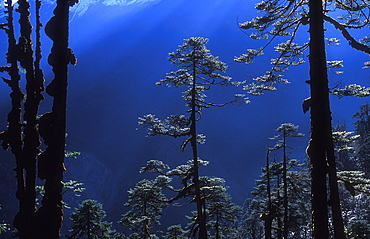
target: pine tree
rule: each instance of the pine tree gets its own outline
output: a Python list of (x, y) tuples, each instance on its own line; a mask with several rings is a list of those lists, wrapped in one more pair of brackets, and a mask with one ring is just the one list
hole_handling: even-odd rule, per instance
[[(233, 203), (230, 196), (227, 192), (227, 188), (225, 185), (225, 180), (221, 178), (215, 177), (211, 177), (203, 176), (200, 177), (201, 195), (203, 202), (206, 219), (207, 231), (209, 238), (214, 238), (218, 239), (223, 238), (238, 238), (237, 227), (237, 220), (241, 211), (241, 208)], [(189, 234), (191, 238), (195, 238), (195, 231), (198, 226), (196, 218), (198, 215), (194, 212), (192, 212), (192, 216), (186, 216), (190, 222), (188, 224)]]
[(259, 239), (264, 237), (265, 236), (266, 238), (266, 233), (264, 233), (264, 226), (265, 226), (260, 218), (261, 214), (257, 212), (261, 211), (260, 210), (260, 206), (261, 206), (257, 200), (251, 198), (247, 198), (243, 206), (242, 216), (238, 228), (241, 238)]
[[(263, 16), (256, 17), (252, 20), (239, 25), (244, 29), (257, 29), (250, 36), (256, 39), (266, 39), (271, 35), (273, 39), (279, 36), (289, 39), (275, 48), (279, 54), (278, 58), (270, 60), (273, 68), (264, 75), (254, 79), (255, 83), (244, 87), (252, 94), (262, 94), (266, 90), (276, 90), (275, 83), (290, 83), (280, 74), (291, 66), (304, 63), (303, 56), (305, 50), (309, 48), (310, 78), (309, 82), (311, 97), (303, 102), (304, 113), (311, 109), (311, 138), (308, 149), (308, 155), (311, 161), (312, 177), (312, 197), (314, 238), (329, 238), (329, 231), (328, 206), (322, 202), (327, 200), (327, 175), (329, 175), (330, 197), (335, 238), (341, 239), (345, 238), (343, 222), (341, 215), (333, 142), (332, 137), (331, 114), (329, 100), (328, 69), (335, 69), (342, 66), (342, 61), (326, 61), (326, 45), (324, 32), (324, 21), (338, 29), (343, 36), (354, 49), (370, 54), (370, 48), (367, 44), (370, 40), (368, 36), (358, 41), (349, 34), (348, 29), (363, 29), (369, 22), (368, 13), (370, 9), (367, 3), (355, 0), (351, 1), (344, 0), (332, 1), (311, 0), (303, 1), (294, 0), (290, 1), (279, 0), (275, 1), (263, 1), (255, 5), (256, 9), (263, 13)], [(255, 57), (263, 54), (263, 50), (273, 41), (269, 40), (265, 47), (258, 49), (248, 49), (247, 53), (237, 58), (238, 62), (252, 63)], [(297, 37), (299, 26), (309, 25), (309, 42), (300, 46), (292, 41)], [(338, 39), (332, 38), (326, 42), (336, 44)], [(369, 67), (369, 62), (365, 62), (365, 67)], [(340, 74), (339, 70), (333, 72)]]
[(171, 239), (185, 239), (189, 237), (185, 236), (187, 233), (187, 231), (183, 229), (182, 229), (181, 225), (172, 225), (167, 228), (166, 236), (165, 234), (164, 238)]
[(226, 71), (227, 65), (220, 61), (209, 52), (205, 45), (209, 40), (201, 37), (193, 37), (184, 40), (184, 44), (180, 46), (175, 52), (169, 53), (169, 61), (174, 65), (181, 69), (167, 74), (166, 78), (156, 84), (179, 87), (184, 86), (188, 88), (183, 93), (183, 97), (189, 109), (190, 117), (183, 115), (172, 115), (162, 122), (152, 115), (147, 115), (139, 119), (139, 124), (145, 126), (149, 126), (149, 131), (148, 136), (158, 135), (168, 135), (173, 137), (188, 136), (181, 147), (182, 151), (190, 141), (192, 149), (194, 167), (192, 173), (195, 192), (195, 199), (197, 206), (197, 216), (199, 223), (199, 238), (207, 239), (205, 214), (200, 196), (198, 152), (197, 143), (204, 143), (205, 139), (203, 135), (197, 133), (197, 125), (198, 117), (201, 113), (202, 109), (212, 107), (220, 107), (229, 104), (242, 104), (249, 103), (248, 99), (243, 99), (244, 95), (235, 95), (235, 99), (229, 102), (221, 104), (216, 104), (205, 100), (205, 92), (215, 85), (228, 86), (237, 85), (241, 82), (232, 82), (230, 77), (220, 74)]
[[(274, 229), (274, 234), (265, 230), (265, 238), (283, 238), (281, 218), (282, 219), (285, 213), (284, 200), (284, 184), (282, 183), (283, 163), (269, 163), (269, 169), (263, 167), (262, 172), (261, 179), (256, 180), (256, 186), (252, 193), (254, 196), (246, 206), (246, 212), (243, 218), (241, 231), (249, 231), (246, 238), (261, 238), (260, 234), (263, 227), (263, 223), (266, 227), (266, 220), (270, 221), (269, 230)], [(287, 184), (288, 212), (289, 238), (308, 238), (311, 232), (309, 216), (311, 211), (310, 204), (310, 179), (305, 164), (298, 164), (296, 160), (290, 160), (286, 162), (288, 167), (287, 176), (289, 184)], [(268, 194), (268, 178), (270, 178), (270, 194)]]
[(337, 125), (337, 126), (333, 128), (333, 138), (334, 144), (335, 154), (337, 161), (337, 167), (339, 171), (348, 171), (355, 170), (356, 166), (355, 165), (356, 160), (355, 159), (355, 149), (354, 144), (355, 146), (356, 142), (360, 136), (361, 135), (353, 135), (354, 132), (347, 131), (346, 125)]
[(159, 220), (162, 214), (162, 209), (168, 206), (168, 202), (165, 196), (162, 192), (163, 188), (167, 186), (169, 179), (163, 176), (159, 176), (154, 180), (150, 180), (144, 179), (138, 182), (134, 188), (128, 191), (128, 201), (124, 206), (132, 208), (124, 214), (120, 220), (119, 223), (127, 227), (132, 233), (128, 238), (156, 238), (156, 232), (151, 231), (153, 227), (160, 224)]
[(75, 212), (71, 214), (70, 218), (73, 224), (70, 230), (71, 235), (67, 235), (66, 238), (73, 239), (109, 239), (118, 238), (117, 233), (113, 230), (111, 228), (112, 223), (109, 223), (105, 221), (101, 221), (105, 218), (106, 214), (102, 207), (103, 205), (94, 200), (89, 199), (83, 201), (79, 207), (80, 208), (75, 208)]
[(283, 227), (283, 236), (284, 238), (288, 238), (289, 231), (288, 218), (288, 192), (287, 163), (288, 158), (287, 155), (287, 138), (290, 137), (301, 137), (305, 135), (301, 133), (297, 133), (298, 129), (298, 126), (296, 126), (291, 123), (284, 123), (279, 126), (276, 130), (276, 131), (281, 133), (271, 139), (278, 139), (282, 137), (282, 140), (278, 142), (279, 143), (274, 146), (275, 150), (279, 148), (283, 148), (283, 173), (282, 171), (283, 189), (284, 193), (283, 200), (284, 214), (283, 218), (284, 222)]
[(355, 133), (359, 135), (359, 137), (356, 143), (356, 156), (359, 169), (364, 172), (366, 177), (369, 178), (370, 176), (370, 136), (369, 132), (370, 128), (370, 106), (367, 102), (366, 104), (362, 105), (357, 113), (352, 117), (358, 120), (354, 123), (355, 127)]
[(202, 177), (201, 179), (202, 183), (201, 187), (201, 191), (204, 191), (205, 204), (207, 224), (207, 227), (211, 238), (219, 239), (224, 238), (239, 238), (237, 230), (237, 221), (239, 218), (241, 210), (240, 206), (239, 206), (232, 202), (231, 196), (227, 193), (227, 188), (223, 179), (214, 177)]

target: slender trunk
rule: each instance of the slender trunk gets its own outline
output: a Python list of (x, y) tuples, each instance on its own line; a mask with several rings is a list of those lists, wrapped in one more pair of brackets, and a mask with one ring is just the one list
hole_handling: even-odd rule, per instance
[[(281, 219), (280, 204), (281, 203), (279, 203), (278, 210), (278, 215), (277, 219), (278, 223), (277, 238), (280, 239), (282, 239), (282, 229), (283, 227)], [(278, 202), (282, 201), (281, 200), (280, 193), (280, 174), (278, 174), (277, 177), (277, 202)]]
[(324, 37), (323, 15), (322, 0), (310, 0), (309, 6), (310, 10), (310, 75), (311, 107), (311, 138), (309, 146), (307, 150), (311, 163), (312, 186), (313, 238), (318, 239), (325, 239), (329, 238), (328, 225), (328, 216), (327, 199), (327, 192), (326, 183), (327, 173), (329, 172), (330, 195), (332, 202), (333, 221), (335, 233), (334, 237), (337, 239), (344, 239), (345, 237), (342, 217), (341, 215), (337, 184), (333, 144), (332, 137), (331, 114), (329, 100), (328, 77), (327, 73)]
[(3, 148), (6, 149), (6, 144), (8, 143), (15, 157), (16, 165), (15, 169), (17, 181), (17, 187), (16, 196), (19, 201), (19, 210), (13, 221), (13, 226), (22, 232), (25, 222), (24, 218), (25, 208), (25, 193), (24, 176), (23, 172), (24, 168), (24, 164), (21, 157), (22, 146), (23, 144), (22, 140), (21, 113), (21, 102), (24, 97), (19, 85), (20, 78), (17, 61), (18, 53), (14, 31), (14, 27), (13, 8), (11, 0), (7, 0), (6, 4), (7, 12), (7, 26), (8, 44), (7, 63), (9, 63), (10, 67), (9, 71), (10, 79), (6, 81), (11, 90), (10, 96), (12, 108), (8, 115), (8, 130), (2, 134), (4, 134)]
[(197, 111), (196, 102), (196, 63), (193, 59), (193, 78), (191, 96), (191, 114), (190, 118), (191, 122), (190, 132), (191, 136), (191, 143), (193, 154), (193, 159), (194, 167), (193, 178), (195, 189), (195, 193), (197, 208), (197, 214), (199, 226), (199, 239), (206, 239), (207, 237), (206, 225), (205, 220), (200, 193), (199, 170), (198, 159), (197, 144), (196, 117), (196, 109)]
[[(40, 86), (35, 77), (35, 74), (33, 58), (32, 39), (31, 35), (32, 31), (32, 27), (30, 21), (30, 11), (29, 13), (30, 5), (28, 0), (18, 0), (19, 5), (20, 19), (19, 19), (21, 35), (19, 43), (19, 47), (22, 49), (21, 56), (19, 60), (21, 65), (26, 71), (26, 91), (27, 97), (24, 106), (24, 120), (26, 124), (24, 128), (24, 144), (21, 157), (24, 162), (26, 175), (25, 179), (25, 195), (26, 211), (25, 218), (28, 226), (34, 212), (36, 211), (36, 193), (35, 189), (36, 185), (36, 158), (39, 151), (40, 142), (38, 133), (36, 128), (39, 104), (42, 99), (41, 91), (42, 89), (42, 85)], [(31, 238), (32, 236), (27, 225), (22, 233), (20, 233), (20, 238)]]
[(327, 156), (329, 167), (329, 178), (330, 196), (332, 216), (333, 217), (334, 237), (337, 239), (345, 239), (346, 237), (344, 229), (344, 225), (341, 208), (340, 201), (338, 185), (337, 176), (336, 166), (336, 162), (333, 144), (332, 137), (332, 132), (330, 131), (327, 137), (328, 141)]
[(284, 187), (283, 188), (284, 192), (283, 205), (284, 209), (283, 224), (284, 224), (283, 229), (283, 237), (284, 239), (288, 239), (288, 197), (287, 174), (287, 165), (286, 146), (286, 130), (284, 127), (283, 138), (283, 183)]

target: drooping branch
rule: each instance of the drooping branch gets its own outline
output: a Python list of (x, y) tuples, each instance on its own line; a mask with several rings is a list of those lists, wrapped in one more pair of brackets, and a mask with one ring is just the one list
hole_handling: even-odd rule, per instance
[(328, 16), (324, 15), (323, 14), (323, 19), (328, 22), (332, 24), (336, 29), (340, 30), (343, 36), (349, 43), (349, 45), (355, 49), (356, 49), (365, 53), (370, 54), (370, 47), (364, 44), (359, 43), (356, 39), (354, 39), (343, 25), (336, 21), (332, 18)]

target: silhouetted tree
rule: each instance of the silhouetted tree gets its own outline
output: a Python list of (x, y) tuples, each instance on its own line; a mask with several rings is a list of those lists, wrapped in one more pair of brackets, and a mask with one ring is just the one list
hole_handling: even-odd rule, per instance
[[(32, 27), (30, 21), (30, 3), (26, 0), (19, 0), (17, 10), (20, 14), (19, 22), (20, 26), (20, 35), (18, 44), (16, 44), (13, 22), (13, 10), (12, 2), (8, 1), (6, 5), (7, 23), (1, 26), (6, 30), (8, 37), (8, 45), (7, 62), (11, 65), (5, 68), (9, 73), (10, 79), (3, 78), (12, 90), (11, 96), (12, 100), (12, 109), (8, 116), (8, 121), (9, 125), (8, 130), (2, 133), (3, 147), (6, 150), (9, 144), (16, 159), (16, 169), (18, 188), (16, 195), (20, 203), (20, 208), (14, 220), (14, 225), (18, 230), (20, 238), (32, 238), (30, 224), (31, 218), (36, 209), (35, 201), (36, 197), (35, 189), (36, 183), (36, 157), (39, 151), (40, 144), (36, 127), (39, 103), (43, 98), (41, 93), (43, 89), (43, 74), (40, 68), (41, 51), (40, 48), (40, 27), (36, 28), (37, 39), (36, 44), (36, 49), (37, 53), (34, 63), (34, 58), (32, 38)], [(27, 97), (24, 106), (24, 117), (22, 118), (21, 112), (23, 95), (20, 89), (19, 84), (20, 77), (17, 62), (19, 62), (21, 67), (25, 69), (26, 87), (26, 91)], [(39, 1), (36, 5), (36, 24), (41, 27), (39, 10), (40, 6)], [(25, 123), (21, 124), (22, 119)]]
[(145, 126), (149, 126), (149, 131), (148, 136), (157, 135), (168, 135), (174, 137), (186, 136), (190, 137), (182, 144), (181, 149), (184, 150), (189, 141), (192, 148), (194, 167), (192, 171), (195, 193), (195, 199), (197, 206), (197, 219), (199, 222), (199, 238), (205, 239), (207, 238), (205, 214), (200, 196), (200, 192), (198, 162), (198, 154), (197, 143), (204, 143), (204, 136), (197, 133), (196, 122), (199, 120), (196, 114), (201, 115), (202, 108), (208, 108), (214, 106), (220, 107), (229, 104), (241, 104), (248, 103), (248, 100), (243, 99), (244, 95), (235, 95), (235, 99), (229, 102), (222, 104), (216, 104), (205, 100), (205, 91), (210, 89), (214, 85), (231, 86), (240, 84), (240, 82), (231, 82), (231, 78), (223, 75), (217, 72), (225, 72), (226, 68), (226, 64), (218, 60), (218, 58), (211, 55), (205, 45), (209, 40), (201, 37), (192, 37), (184, 40), (184, 44), (180, 46), (175, 52), (169, 53), (169, 61), (180, 69), (176, 71), (168, 73), (165, 79), (161, 80), (157, 84), (177, 87), (186, 86), (187, 90), (183, 92), (183, 97), (189, 109), (190, 117), (182, 115), (174, 115), (169, 117), (163, 122), (159, 120), (152, 115), (147, 115), (143, 118), (139, 118), (139, 124)]
[[(256, 8), (265, 14), (239, 25), (244, 29), (254, 28), (258, 31), (250, 36), (256, 39), (268, 38), (271, 34), (273, 39), (278, 36), (290, 37), (286, 42), (280, 44), (276, 47), (279, 57), (270, 61), (273, 65), (272, 69), (262, 76), (255, 78), (255, 83), (244, 87), (252, 94), (262, 94), (264, 90), (276, 90), (275, 83), (290, 83), (279, 74), (292, 65), (298, 65), (304, 62), (302, 57), (303, 51), (309, 48), (310, 78), (307, 82), (310, 86), (311, 97), (303, 102), (304, 113), (311, 109), (311, 138), (308, 149), (308, 154), (311, 160), (312, 178), (312, 197), (314, 238), (329, 238), (328, 223), (328, 209), (326, 204), (321, 202), (327, 201), (327, 192), (326, 187), (327, 175), (329, 175), (330, 198), (333, 220), (335, 238), (345, 238), (343, 222), (341, 215), (332, 135), (331, 116), (329, 101), (328, 68), (337, 68), (341, 66), (341, 61), (326, 61), (324, 30), (324, 20), (339, 30), (352, 47), (358, 50), (370, 54), (370, 47), (365, 44), (369, 42), (369, 37), (365, 37), (359, 42), (349, 34), (348, 29), (362, 29), (369, 23), (368, 13), (370, 9), (367, 3), (360, 1), (349, 1), (345, 0), (331, 1), (312, 0), (302, 1), (295, 0), (291, 1), (277, 0), (279, 1), (266, 1), (256, 4)], [(300, 46), (293, 42), (301, 25), (309, 25), (309, 43)], [(256, 56), (261, 55), (263, 50), (272, 41), (270, 40), (265, 47), (258, 49), (249, 49), (247, 53), (235, 59), (237, 61), (251, 63)], [(328, 39), (328, 43), (337, 43), (336, 38)], [(331, 12), (337, 19), (331, 18)], [(365, 66), (369, 67), (369, 62), (365, 62)]]
[(67, 91), (68, 69), (68, 63), (76, 64), (76, 59), (71, 49), (68, 48), (69, 37), (69, 7), (74, 5), (76, 1), (57, 0), (57, 4), (54, 10), (54, 16), (50, 19), (45, 28), (46, 35), (53, 41), (51, 52), (48, 58), (48, 62), (52, 67), (54, 74), (54, 78), (51, 83), (47, 86), (46, 91), (53, 99), (52, 111), (43, 115), (39, 121), (39, 132), (44, 141), (47, 146), (46, 150), (39, 155), (38, 162), (38, 177), (45, 180), (45, 194), (42, 200), (42, 205), (36, 213), (36, 217), (34, 229), (37, 238), (46, 238), (50, 239), (59, 238), (60, 234), (59, 231), (61, 226), (63, 213), (62, 206), (63, 177), (64, 167), (66, 124), (66, 111)]
[(17, 217), (19, 218), (17, 227), (22, 231), (21, 225), (25, 225), (25, 217), (22, 216), (25, 214), (26, 203), (24, 199), (25, 191), (24, 184), (25, 186), (23, 171), (24, 167), (21, 156), (23, 141), (22, 143), (21, 108), (21, 103), (24, 95), (21, 91), (19, 82), (20, 80), (20, 76), (18, 68), (18, 63), (17, 59), (19, 48), (16, 43), (14, 28), (13, 6), (12, 1), (8, 0), (6, 4), (7, 23), (2, 25), (2, 29), (6, 31), (8, 38), (8, 43), (7, 62), (9, 66), (0, 68), (9, 73), (10, 79), (3, 78), (3, 79), (11, 89), (11, 95), (10, 93), (12, 108), (8, 115), (8, 130), (1, 132), (2, 147), (6, 150), (10, 145), (11, 151), (15, 156), (16, 166), (15, 170), (17, 181), (17, 191), (16, 196), (19, 201), (19, 210)]
[(118, 238), (118, 234), (113, 230), (111, 228), (112, 223), (109, 223), (105, 221), (101, 221), (105, 218), (106, 214), (102, 207), (103, 205), (94, 200), (89, 199), (83, 201), (79, 208), (75, 208), (75, 212), (71, 214), (70, 218), (73, 224), (70, 231), (72, 235), (67, 235), (66, 238), (73, 239), (109, 239)]
[[(49, 57), (49, 62), (53, 67), (55, 78), (52, 85), (47, 92), (54, 97), (53, 112), (38, 120), (38, 110), (40, 102), (43, 98), (42, 94), (44, 78), (40, 65), (41, 57), (41, 31), (40, 10), (41, 4), (40, 0), (35, 0), (36, 22), (35, 38), (32, 37), (32, 26), (30, 22), (30, 3), (26, 0), (19, 0), (17, 10), (20, 14), (19, 20), (20, 28), (20, 36), (17, 44), (15, 39), (13, 9), (12, 1), (6, 1), (7, 24), (0, 24), (1, 29), (5, 30), (8, 36), (8, 45), (7, 62), (9, 66), (1, 67), (0, 71), (9, 73), (10, 79), (2, 78), (11, 88), (12, 109), (8, 116), (8, 130), (1, 133), (2, 146), (5, 150), (10, 146), (12, 152), (15, 156), (16, 162), (17, 191), (16, 195), (21, 204), (13, 224), (18, 229), (19, 237), (28, 239), (37, 238), (59, 238), (59, 230), (62, 218), (61, 203), (61, 195), (65, 138), (65, 118), (67, 74), (67, 63), (75, 64), (76, 60), (72, 52), (68, 47), (68, 17), (69, 7), (77, 2), (63, 0), (57, 1), (57, 6), (54, 12), (55, 16), (50, 20), (45, 33), (54, 41), (52, 52)], [(46, 192), (42, 207), (36, 212), (36, 158), (39, 152), (40, 141), (39, 134), (44, 138), (45, 144), (49, 146), (46, 153), (39, 156), (38, 175), (41, 179), (47, 179), (45, 187)], [(26, 81), (26, 90), (27, 98), (22, 106), (23, 95), (19, 86), (20, 77), (18, 63), (24, 70)], [(34, 52), (33, 47), (33, 38), (36, 42)], [(22, 109), (24, 113), (22, 118)]]

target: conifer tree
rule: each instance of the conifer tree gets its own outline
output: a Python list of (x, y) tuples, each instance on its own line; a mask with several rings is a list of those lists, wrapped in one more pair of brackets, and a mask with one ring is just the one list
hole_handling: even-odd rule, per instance
[(231, 196), (227, 192), (227, 188), (225, 185), (225, 180), (220, 178), (214, 177), (201, 177), (201, 190), (202, 198), (204, 198), (204, 207), (206, 212), (206, 216), (207, 226), (209, 232), (210, 238), (218, 239), (225, 238), (239, 238), (237, 232), (237, 220), (241, 211), (241, 208), (232, 202)]
[(174, 65), (181, 69), (168, 73), (165, 79), (161, 80), (156, 84), (179, 87), (184, 86), (188, 89), (183, 92), (183, 97), (189, 109), (190, 117), (183, 115), (173, 115), (169, 117), (164, 121), (159, 120), (152, 115), (147, 115), (139, 119), (139, 124), (145, 126), (149, 126), (149, 131), (148, 136), (158, 135), (168, 135), (173, 137), (188, 136), (181, 147), (181, 151), (185, 149), (186, 145), (190, 142), (193, 156), (193, 165), (192, 176), (194, 184), (195, 194), (195, 199), (197, 207), (197, 218), (199, 225), (199, 238), (207, 239), (205, 214), (200, 196), (199, 169), (197, 143), (204, 143), (204, 136), (197, 133), (197, 125), (196, 123), (201, 115), (201, 110), (205, 108), (214, 107), (220, 107), (229, 104), (244, 104), (250, 101), (243, 99), (243, 95), (235, 95), (235, 99), (229, 102), (221, 104), (216, 104), (205, 100), (205, 92), (215, 85), (228, 86), (237, 85), (241, 82), (232, 82), (230, 77), (220, 74), (226, 70), (226, 64), (220, 61), (209, 52), (205, 45), (209, 40), (201, 37), (192, 37), (184, 40), (184, 44), (180, 46), (175, 52), (170, 53), (168, 59)]
[[(277, 36), (288, 38), (286, 42), (280, 44), (275, 48), (279, 55), (277, 59), (271, 59), (272, 69), (262, 76), (255, 78), (255, 82), (245, 87), (251, 94), (262, 94), (266, 90), (276, 90), (275, 83), (290, 83), (279, 74), (286, 70), (292, 65), (298, 65), (304, 63), (302, 56), (305, 50), (309, 48), (310, 78), (309, 82), (311, 97), (303, 102), (304, 113), (311, 109), (311, 138), (308, 149), (308, 154), (311, 160), (312, 176), (312, 197), (314, 238), (329, 238), (328, 206), (322, 202), (327, 200), (327, 175), (329, 175), (330, 198), (335, 238), (341, 239), (345, 238), (343, 222), (340, 207), (332, 133), (330, 103), (329, 105), (328, 69), (334, 69), (342, 66), (341, 61), (327, 61), (325, 49), (324, 21), (334, 26), (343, 36), (354, 49), (370, 54), (370, 48), (367, 44), (370, 38), (367, 36), (358, 41), (348, 33), (348, 29), (363, 29), (369, 22), (368, 14), (370, 9), (367, 3), (363, 1), (349, 1), (345, 0), (331, 1), (312, 0), (302, 1), (297, 0), (289, 1), (279, 0), (277, 1), (263, 1), (257, 4), (255, 8), (262, 12), (263, 16), (256, 17), (252, 20), (239, 25), (244, 29), (256, 29), (256, 32), (251, 34), (252, 39), (266, 39), (270, 34), (272, 37), (265, 47), (258, 49), (248, 49), (247, 53), (237, 58), (236, 61), (241, 62), (252, 63), (255, 57), (263, 54), (263, 50)], [(297, 35), (299, 27), (305, 25), (309, 25), (309, 42), (300, 46), (294, 42)], [(326, 42), (336, 44), (337, 39), (329, 38)], [(370, 62), (366, 62), (364, 67), (368, 67)]]
[(150, 180), (144, 179), (137, 183), (136, 186), (128, 191), (128, 201), (124, 206), (132, 208), (124, 214), (120, 220), (119, 223), (125, 226), (132, 232), (128, 238), (157, 238), (156, 232), (151, 231), (153, 227), (160, 224), (159, 220), (162, 214), (162, 209), (168, 206), (167, 200), (165, 196), (162, 192), (163, 188), (166, 187), (169, 182), (168, 178), (162, 176), (158, 176), (155, 180)]
[(281, 140), (276, 144), (274, 148), (275, 150), (281, 148), (283, 149), (283, 162), (282, 167), (283, 165), (282, 172), (283, 187), (284, 195), (283, 200), (284, 214), (283, 218), (284, 222), (283, 229), (283, 236), (284, 238), (288, 238), (289, 231), (288, 220), (288, 192), (287, 163), (288, 158), (287, 157), (287, 138), (290, 137), (301, 137), (305, 135), (297, 132), (298, 128), (298, 126), (296, 126), (291, 123), (285, 123), (283, 124), (282, 124), (276, 129), (280, 134), (270, 139), (278, 139), (282, 137), (282, 140)]
[(361, 135), (354, 135), (354, 132), (348, 131), (346, 125), (338, 125), (333, 128), (333, 139), (335, 151), (335, 155), (337, 160), (337, 167), (339, 171), (350, 171), (356, 169), (356, 162), (359, 159), (355, 159), (355, 148), (354, 146), (357, 142), (360, 136)]
[[(274, 229), (272, 233), (264, 230), (264, 238), (283, 238), (281, 218), (283, 218), (285, 213), (284, 200), (284, 185), (281, 180), (283, 171), (283, 163), (275, 163), (269, 164), (269, 171), (265, 168), (262, 169), (261, 179), (256, 180), (256, 186), (251, 194), (255, 195), (247, 206), (247, 208), (242, 225), (241, 231), (249, 231), (246, 238), (261, 238), (262, 222), (267, 220), (271, 220), (269, 230)], [(289, 238), (309, 238), (311, 232), (309, 216), (311, 211), (309, 203), (310, 199), (310, 179), (305, 164), (298, 164), (296, 160), (287, 160), (288, 169), (287, 174), (288, 182), (287, 195), (289, 199), (288, 204), (288, 214)], [(270, 173), (271, 189), (271, 194), (267, 195), (267, 173)], [(269, 200), (271, 200), (271, 209), (269, 209)]]
[(357, 121), (354, 123), (355, 127), (355, 131), (359, 136), (357, 143), (356, 152), (357, 162), (360, 170), (364, 172), (366, 177), (369, 178), (370, 176), (370, 136), (369, 132), (370, 128), (370, 106), (367, 102), (366, 104), (362, 105), (357, 113), (355, 113), (353, 117)]
[(72, 239), (109, 239), (118, 238), (117, 233), (113, 230), (111, 228), (112, 223), (109, 223), (105, 221), (101, 221), (105, 218), (106, 214), (102, 207), (103, 205), (94, 200), (89, 199), (83, 201), (79, 207), (71, 214), (70, 218), (73, 224), (70, 230), (71, 234), (66, 236), (67, 238)]
[(166, 236), (165, 234), (164, 238), (171, 239), (185, 239), (189, 237), (185, 236), (187, 233), (187, 231), (183, 229), (182, 229), (181, 225), (172, 225), (167, 228)]

